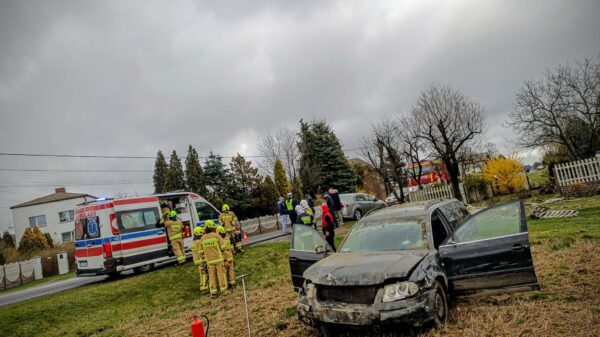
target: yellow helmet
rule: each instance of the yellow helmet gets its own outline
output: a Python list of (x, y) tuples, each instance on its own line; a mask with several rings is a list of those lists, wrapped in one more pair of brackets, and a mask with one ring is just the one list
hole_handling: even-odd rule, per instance
[(197, 226), (195, 227), (193, 232), (195, 236), (202, 236), (204, 233), (204, 227), (200, 226)]
[(223, 212), (229, 211), (230, 210), (230, 206), (227, 204), (223, 204), (222, 209)]
[(205, 223), (205, 227), (209, 229), (215, 229), (216, 227), (216, 226), (213, 220), (206, 220)]
[(175, 217), (177, 216), (177, 212), (176, 210), (172, 210), (171, 212), (170, 210), (169, 216), (171, 217)]
[(223, 226), (219, 226), (216, 228), (216, 232), (219, 234), (225, 234), (226, 232), (224, 227)]

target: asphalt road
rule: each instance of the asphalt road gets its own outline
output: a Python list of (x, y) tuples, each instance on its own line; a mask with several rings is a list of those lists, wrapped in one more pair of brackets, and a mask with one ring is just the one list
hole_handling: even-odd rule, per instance
[[(77, 288), (82, 286), (104, 282), (109, 282), (114, 280), (107, 276), (87, 276), (85, 277), (75, 277), (68, 279), (44, 284), (18, 291), (14, 291), (4, 294), (0, 294), (0, 307), (28, 300), (33, 298), (61, 292), (67, 290)], [(247, 243), (244, 243), (244, 246), (249, 246), (260, 243), (272, 241), (276, 239), (280, 239), (290, 234), (284, 234), (278, 231), (250, 237)], [(134, 275), (132, 271), (128, 271), (121, 274), (118, 278), (129, 277)], [(158, 264), (157, 269), (174, 264), (173, 262)]]

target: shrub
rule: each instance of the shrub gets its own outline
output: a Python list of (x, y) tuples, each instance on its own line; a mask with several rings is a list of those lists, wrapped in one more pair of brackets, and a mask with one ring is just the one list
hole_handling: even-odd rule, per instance
[(38, 226), (35, 226), (33, 229), (28, 227), (25, 231), (20, 241), (18, 249), (19, 253), (31, 256), (33, 253), (41, 251), (49, 248), (49, 246), (45, 236)]
[(502, 192), (514, 193), (524, 190), (526, 179), (524, 173), (523, 167), (517, 155), (507, 157), (499, 156), (488, 160), (484, 165), (483, 170), (483, 175), (487, 181), (491, 182), (497, 185), (501, 193)]

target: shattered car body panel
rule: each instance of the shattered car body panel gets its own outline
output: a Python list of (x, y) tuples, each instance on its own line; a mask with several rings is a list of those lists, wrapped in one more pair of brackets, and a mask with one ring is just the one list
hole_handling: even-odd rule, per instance
[[(494, 207), (489, 212), (483, 211), (466, 219), (458, 224), (451, 224), (443, 210), (461, 206), (457, 200), (450, 200), (398, 207), (382, 210), (366, 217), (352, 228), (340, 248), (341, 253), (332, 254), (309, 267), (303, 274), (305, 282), (299, 290), (298, 305), (298, 316), (305, 323), (315, 327), (336, 324), (348, 326), (380, 326), (399, 323), (420, 326), (435, 319), (440, 307), (437, 295), (440, 290), (453, 296), (507, 292), (539, 289), (530, 253), (523, 204), (518, 202)], [(389, 251), (389, 242), (377, 245), (385, 251), (364, 251), (354, 252), (344, 248), (353, 232), (358, 228), (364, 230), (369, 223), (381, 223), (381, 219), (397, 219), (401, 223), (408, 218), (414, 219), (420, 216), (426, 220), (426, 248)], [(406, 284), (416, 285), (419, 290), (404, 296), (385, 300), (386, 292), (398, 286), (406, 288)], [(368, 242), (373, 237), (372, 232), (366, 230), (364, 235), (354, 242)], [(379, 240), (390, 240), (386, 231)], [(437, 319), (445, 318), (445, 314)]]

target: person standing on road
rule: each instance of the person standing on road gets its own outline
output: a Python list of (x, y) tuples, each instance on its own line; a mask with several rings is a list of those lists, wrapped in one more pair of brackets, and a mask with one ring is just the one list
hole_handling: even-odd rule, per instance
[(165, 229), (166, 227), (168, 237), (172, 247), (174, 255), (177, 257), (178, 264), (185, 264), (186, 260), (183, 242), (183, 223), (177, 219), (177, 213), (174, 209), (168, 213), (170, 217), (164, 223)]
[(202, 237), (201, 244), (206, 260), (207, 268), (209, 276), (209, 289), (210, 293), (213, 297), (217, 296), (219, 291), (223, 292), (228, 289), (223, 266), (224, 260), (222, 249), (224, 242), (223, 238), (215, 232), (216, 228), (214, 221), (208, 219), (205, 223), (205, 233)]
[(218, 225), (217, 229), (217, 233), (224, 239), (224, 245), (222, 246), (222, 250), (224, 258), (224, 264), (223, 264), (225, 275), (225, 279), (228, 283), (229, 287), (235, 287), (235, 277), (233, 257), (232, 246), (230, 241), (226, 240), (226, 232), (224, 227)]
[(191, 245), (191, 250), (192, 252), (194, 265), (196, 266), (200, 276), (200, 292), (204, 293), (208, 291), (208, 276), (206, 262), (206, 258), (205, 258), (201, 243), (201, 239), (204, 233), (204, 227), (197, 226), (194, 230), (194, 240)]
[(235, 233), (237, 224), (238, 226), (238, 221), (237, 217), (234, 212), (230, 210), (230, 206), (227, 204), (223, 204), (222, 208), (222, 212), (219, 216), (219, 225), (223, 226), (227, 234), (227, 238), (232, 244), (235, 250), (236, 251), (243, 252), (241, 244), (241, 240), (237, 240)]
[[(334, 208), (335, 208), (334, 201), (331, 195), (326, 191), (323, 196), (327, 206), (330, 211), (333, 212)], [(336, 218), (334, 216), (333, 218), (335, 225), (335, 227), (338, 227), (338, 222)]]
[(287, 233), (288, 229), (287, 230), (287, 226), (289, 219), (289, 215), (285, 204), (285, 200), (281, 195), (277, 204), (278, 210), (280, 216), (282, 227), (282, 232)]
[(329, 188), (329, 193), (333, 200), (334, 204), (334, 209), (329, 211), (335, 212), (335, 216), (338, 225), (342, 225), (344, 224), (342, 212), (342, 204), (337, 189)]
[(336, 251), (335, 244), (335, 223), (333, 215), (331, 214), (328, 205), (321, 205), (322, 213), (322, 231), (325, 236), (326, 240), (333, 250)]
[(297, 222), (297, 218), (296, 220), (297, 214), (295, 208), (297, 205), (296, 201), (295, 201), (292, 196), (292, 192), (288, 193), (285, 202), (286, 209), (288, 212), (292, 226)]

